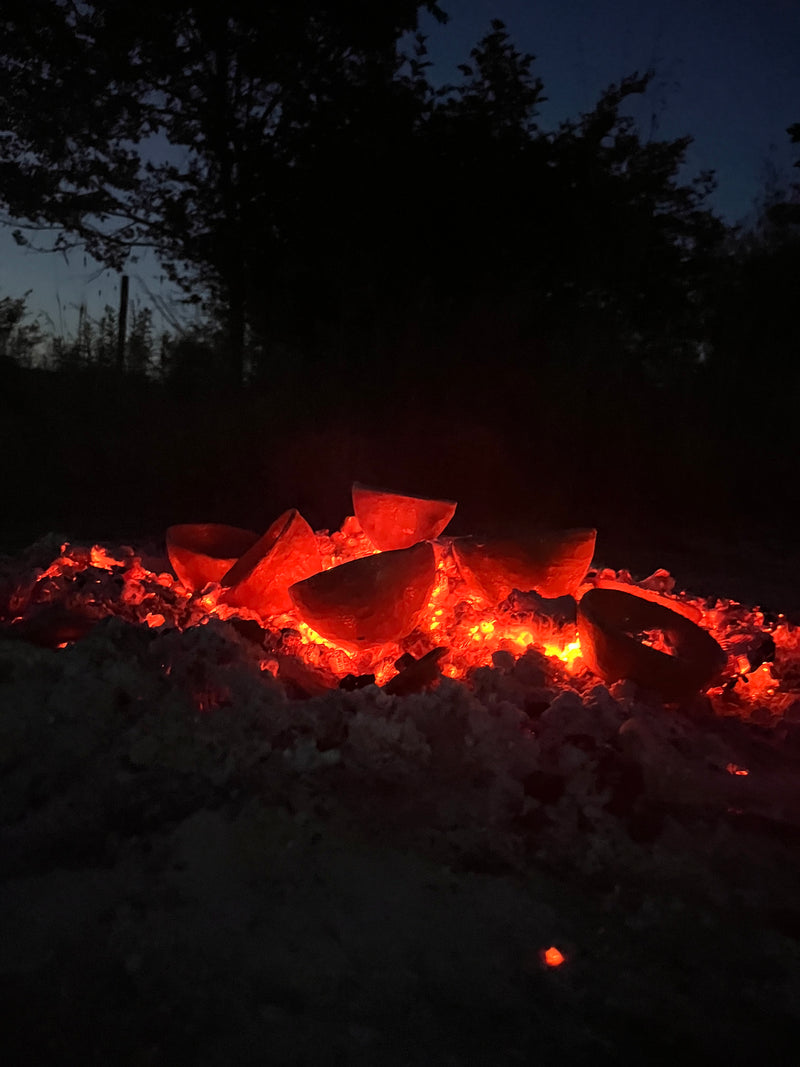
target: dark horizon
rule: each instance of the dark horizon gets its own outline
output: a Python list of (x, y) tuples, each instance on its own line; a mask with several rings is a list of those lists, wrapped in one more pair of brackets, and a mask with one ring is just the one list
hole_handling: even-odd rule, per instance
[[(592, 108), (604, 88), (636, 70), (655, 69), (655, 81), (645, 97), (626, 104), (644, 137), (671, 139), (689, 134), (694, 138), (683, 173), (686, 180), (704, 168), (716, 170), (718, 185), (709, 202), (729, 224), (751, 218), (769, 180), (785, 186), (792, 180), (794, 155), (784, 130), (797, 119), (796, 109), (800, 96), (800, 71), (793, 59), (800, 51), (800, 9), (793, 3), (769, 0), (755, 13), (749, 5), (709, 3), (700, 8), (686, 0), (653, 0), (645, 6), (630, 0), (609, 3), (561, 2), (554, 17), (545, 6), (513, 0), (453, 0), (443, 6), (451, 18), (443, 27), (423, 13), (420, 30), (427, 35), (434, 82), (457, 80), (456, 64), (469, 61), (469, 53), (495, 17), (503, 20), (517, 49), (535, 54), (534, 72), (543, 79), (546, 99), (540, 107), (539, 124), (547, 130)], [(18, 297), (32, 289), (29, 305), (33, 314), (44, 312), (58, 333), (75, 331), (79, 304), (86, 302), (91, 314), (99, 315), (105, 303), (118, 304), (117, 275), (78, 250), (65, 256), (38, 254), (15, 246), (8, 227), (0, 227), (0, 296)], [(169, 326), (153, 294), (169, 297), (172, 287), (160, 287), (161, 270), (152, 256), (145, 255), (140, 263), (130, 266), (132, 295), (155, 308), (158, 320)]]

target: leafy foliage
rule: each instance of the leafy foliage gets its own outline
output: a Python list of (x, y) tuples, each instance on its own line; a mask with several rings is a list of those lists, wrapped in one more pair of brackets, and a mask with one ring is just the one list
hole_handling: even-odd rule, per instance
[(38, 321), (28, 321), (29, 313), (26, 307), (26, 300), (28, 293), (22, 298), (0, 297), (0, 360), (13, 360), (24, 365), (31, 365), (43, 340), (43, 331)]
[[(157, 3), (74, 4), (65, 0), (35, 0), (30, 6), (14, 2), (4, 14), (6, 55), (0, 66), (0, 104), (10, 126), (0, 148), (0, 191), (9, 213), (39, 227), (62, 225), (58, 248), (77, 238), (103, 263), (120, 268), (126, 257), (145, 245), (156, 249), (170, 277), (225, 310), (234, 378), (241, 377), (247, 310), (258, 299), (250, 283), (258, 259), (278, 254), (282, 240), (277, 218), (292, 206), (294, 178), (302, 166), (302, 150), (322, 128), (335, 135), (335, 124), (346, 127), (348, 97), (390, 80), (396, 39), (415, 25), (420, 6), (444, 18), (436, 4), (397, 0), (366, 11), (359, 0), (340, 5), (310, 0), (286, 7), (252, 9), (251, 4)], [(29, 239), (18, 229), (18, 241)]]
[[(720, 354), (720, 373), (725, 375), (730, 387), (754, 399), (759, 410), (768, 413), (773, 424), (783, 427), (793, 422), (800, 377), (797, 367), (797, 354), (800, 349), (800, 321), (796, 309), (796, 280), (800, 271), (800, 184), (794, 182), (785, 188), (774, 182), (765, 192), (752, 225), (729, 243), (728, 261), (721, 272), (714, 309), (715, 346)], [(800, 144), (800, 124), (794, 124), (787, 129), (792, 143)], [(781, 388), (774, 388), (777, 381), (781, 381)]]
[[(16, 231), (18, 241), (35, 243), (37, 228), (60, 226), (57, 249), (81, 242), (105, 264), (119, 268), (151, 246), (171, 278), (204, 307), (213, 329), (157, 345), (143, 312), (132, 323), (127, 355), (128, 369), (169, 376), (193, 389), (214, 379), (258, 381), (283, 392), (317, 386), (322, 403), (352, 391), (418, 391), (420, 376), (477, 404), (500, 403), (525, 409), (542, 385), (602, 377), (605, 390), (696, 387), (700, 363), (727, 344), (722, 309), (748, 286), (741, 245), (707, 206), (714, 175), (683, 178), (689, 139), (645, 140), (625, 110), (633, 97), (648, 92), (653, 73), (634, 73), (608, 88), (590, 111), (548, 133), (537, 124), (544, 91), (532, 55), (520, 52), (496, 18), (460, 68), (460, 81), (437, 88), (431, 83), (425, 37), (416, 32), (420, 10), (447, 19), (433, 1), (299, 0), (293, 5), (125, 0), (112, 4), (12, 0), (4, 7), (0, 94), (7, 129), (0, 135), (0, 198), (10, 215), (27, 222)], [(112, 325), (109, 311), (56, 360), (102, 366), (110, 361)], [(771, 226), (790, 236), (796, 204), (773, 205)], [(489, 384), (482, 380), (488, 344), (498, 351)]]

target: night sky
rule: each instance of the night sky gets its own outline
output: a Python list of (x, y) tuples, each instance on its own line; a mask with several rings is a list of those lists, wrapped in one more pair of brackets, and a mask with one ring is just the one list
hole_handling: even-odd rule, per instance
[(789, 143), (785, 127), (800, 120), (800, 0), (576, 0), (540, 3), (525, 0), (453, 0), (443, 5), (451, 16), (447, 27), (439, 27), (426, 18), (430, 51), (442, 76), (456, 78), (455, 66), (485, 31), (491, 17), (502, 18), (518, 48), (536, 55), (535, 70), (543, 80), (548, 102), (541, 108), (540, 123), (546, 130), (593, 107), (604, 87), (629, 73), (654, 68), (655, 82), (634, 113), (643, 134), (666, 139), (691, 134), (694, 138), (687, 177), (701, 169), (715, 169), (719, 184), (714, 206), (731, 222), (746, 216), (771, 164), (785, 180), (797, 153)]
[[(487, 32), (491, 18), (503, 19), (517, 48), (535, 54), (534, 72), (543, 78), (546, 101), (537, 120), (545, 130), (592, 108), (605, 86), (633, 72), (654, 68), (657, 73), (649, 94), (631, 110), (643, 135), (670, 139), (690, 133), (694, 137), (686, 177), (706, 168), (716, 170), (719, 187), (712, 203), (729, 222), (746, 219), (770, 172), (784, 185), (798, 174), (790, 166), (797, 153), (789, 143), (786, 127), (800, 119), (800, 0), (562, 0), (540, 3), (523, 0), (440, 0), (451, 19), (443, 28), (426, 16), (423, 20), (436, 80), (457, 81), (456, 63), (467, 61), (471, 47)], [(29, 308), (48, 314), (56, 331), (74, 329), (78, 305), (85, 299), (92, 314), (118, 299), (117, 278), (77, 252), (69, 256), (41, 256), (17, 249), (6, 230), (0, 229), (0, 295), (20, 296), (30, 288)], [(152, 260), (131, 267), (131, 296), (149, 304), (148, 291), (159, 290), (158, 270)]]

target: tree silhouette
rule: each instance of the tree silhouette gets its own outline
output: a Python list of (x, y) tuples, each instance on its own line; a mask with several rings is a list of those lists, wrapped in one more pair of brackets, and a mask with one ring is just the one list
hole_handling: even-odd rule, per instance
[(20, 298), (4, 297), (0, 298), (0, 360), (13, 360), (22, 364), (31, 364), (43, 339), (43, 334), (40, 324), (36, 321), (27, 321), (29, 314), (26, 303), (29, 292)]
[[(295, 4), (256, 9), (238, 0), (225, 5), (123, 0), (112, 5), (74, 4), (66, 0), (12, 1), (4, 12), (5, 49), (0, 61), (0, 103), (9, 129), (0, 142), (0, 196), (10, 214), (38, 226), (62, 226), (56, 249), (78, 239), (104, 264), (118, 268), (142, 246), (154, 247), (170, 277), (201, 299), (207, 292), (226, 317), (231, 381), (242, 380), (247, 308), (265, 298), (250, 282), (256, 266), (266, 259), (280, 260), (286, 249), (279, 222), (296, 197), (295, 186), (309, 142), (348, 126), (348, 103), (354, 92), (383, 86), (394, 71), (396, 42), (404, 32), (415, 29), (420, 7), (445, 17), (433, 0), (393, 0), (379, 5), (303, 0)], [(15, 232), (20, 243), (30, 239), (21, 228)]]
[(456, 89), (450, 91), (449, 103), (462, 118), (470, 120), (474, 127), (483, 127), (485, 134), (494, 139), (512, 139), (518, 146), (538, 131), (535, 122), (538, 105), (546, 100), (541, 79), (531, 73), (531, 68), (536, 56), (519, 53), (510, 40), (504, 23), (498, 19), (493, 19), (490, 30), (470, 53), (471, 62), (458, 65), (465, 81)]
[[(793, 182), (788, 189), (783, 189), (768, 206), (765, 215), (764, 221), (774, 228), (773, 239), (780, 235), (791, 240), (796, 238), (800, 232), (800, 182)], [(786, 129), (792, 144), (800, 144), (800, 123), (796, 123)], [(800, 168), (800, 158), (792, 165), (796, 168)]]
[[(800, 384), (797, 353), (800, 348), (800, 318), (796, 310), (796, 280), (800, 271), (800, 182), (783, 187), (777, 182), (762, 199), (752, 225), (732, 236), (728, 243), (728, 255), (722, 269), (710, 311), (715, 349), (718, 353), (719, 392), (730, 397), (731, 423), (748, 421), (750, 411), (757, 411), (762, 424), (769, 425), (775, 441), (774, 454), (794, 455), (792, 429)], [(800, 144), (800, 124), (794, 124), (787, 129), (792, 144)]]
[[(407, 42), (421, 9), (446, 17), (433, 0), (388, 0), (380, 4), (310, 0), (255, 9), (241, 0), (220, 4), (147, 0), (73, 4), (70, 0), (10, 0), (4, 12), (5, 50), (0, 59), (0, 100), (8, 129), (0, 139), (0, 196), (9, 213), (35, 227), (60, 226), (56, 249), (78, 240), (108, 266), (120, 268), (145, 245), (154, 248), (166, 272), (224, 326), (227, 380), (239, 384), (248, 368), (273, 382), (329, 383), (344, 367), (351, 381), (383, 376), (403, 365), (412, 381), (438, 340), (441, 360), (465, 358), (449, 341), (478, 317), (506, 340), (567, 333), (606, 338), (596, 351), (615, 352), (619, 366), (641, 365), (643, 347), (661, 375), (686, 365), (704, 334), (702, 301), (724, 228), (706, 205), (711, 176), (686, 183), (679, 178), (689, 139), (643, 142), (623, 108), (630, 95), (646, 91), (651, 77), (634, 75), (607, 89), (592, 111), (548, 134), (536, 124), (544, 86), (533, 70), (534, 57), (516, 50), (502, 22), (495, 19), (460, 69), (460, 83), (433, 89), (423, 37)], [(18, 241), (36, 241), (30, 229), (18, 228)]]
[(713, 175), (705, 172), (687, 183), (679, 176), (692, 138), (684, 137), (669, 141), (643, 141), (630, 118), (620, 112), (628, 96), (645, 92), (653, 75), (649, 75), (632, 75), (605, 91), (595, 108), (576, 122), (565, 122), (552, 141), (552, 198), (557, 204), (558, 232), (551, 235), (554, 308), (560, 316), (574, 303), (574, 293), (579, 294), (579, 308), (589, 319), (619, 326), (616, 339), (623, 342), (626, 334), (640, 354), (645, 350), (651, 360), (672, 363), (683, 340), (695, 338), (702, 324), (697, 316), (726, 228), (705, 203), (713, 187)]
[[(800, 122), (791, 125), (786, 131), (789, 135), (792, 144), (800, 144)], [(800, 158), (794, 164), (794, 166), (800, 168)]]

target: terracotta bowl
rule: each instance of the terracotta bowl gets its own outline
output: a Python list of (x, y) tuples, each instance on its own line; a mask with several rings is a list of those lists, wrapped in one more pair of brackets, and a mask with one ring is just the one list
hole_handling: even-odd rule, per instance
[(575, 594), (591, 563), (595, 546), (596, 530), (587, 528), (542, 533), (519, 540), (460, 538), (453, 540), (453, 553), (461, 575), (469, 588), (492, 604), (499, 604), (515, 589), (522, 591), (535, 591), (546, 599)]
[[(615, 589), (592, 589), (583, 596), (578, 606), (577, 620), (583, 659), (592, 671), (608, 683), (623, 679), (632, 679), (643, 687), (657, 692), (668, 701), (682, 700), (706, 688), (723, 669), (727, 660), (726, 654), (710, 634), (685, 616), (658, 603)], [(674, 651), (672, 655), (640, 642), (634, 635), (646, 631), (661, 631)]]
[(353, 483), (352, 494), (355, 514), (362, 528), (377, 549), (382, 551), (408, 548), (421, 541), (434, 539), (438, 537), (453, 517), (457, 504), (452, 501), (410, 496)]
[(231, 606), (248, 608), (263, 615), (285, 612), (293, 606), (288, 590), (291, 585), (321, 570), (322, 562), (315, 534), (307, 522), (296, 509), (290, 509), (280, 515), (264, 534), (234, 563), (221, 579), (222, 585), (228, 587), (221, 599)]
[(186, 588), (196, 592), (210, 582), (219, 582), (239, 557), (249, 549), (258, 539), (258, 535), (252, 531), (221, 524), (206, 523), (174, 525), (166, 530), (166, 544), (169, 560), (178, 578)]
[(292, 586), (289, 592), (301, 618), (324, 638), (352, 648), (362, 648), (395, 641), (410, 633), (431, 595), (435, 577), (435, 559), (433, 546), (427, 542), (421, 542), (410, 548), (385, 552), (351, 561), (317, 574)]
[(594, 583), (596, 588), (605, 589), (613, 589), (629, 593), (642, 599), (659, 604), (675, 612), (684, 616), (694, 622), (699, 623), (703, 617), (702, 611), (694, 605), (665, 596), (652, 590), (639, 587), (632, 589), (631, 584), (607, 579), (599, 579)]

